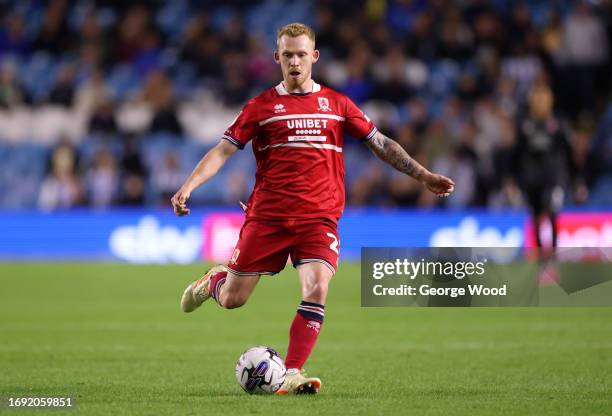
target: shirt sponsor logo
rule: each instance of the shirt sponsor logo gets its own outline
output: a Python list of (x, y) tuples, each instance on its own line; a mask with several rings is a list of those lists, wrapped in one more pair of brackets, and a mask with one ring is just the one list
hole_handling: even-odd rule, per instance
[(295, 141), (318, 141), (323, 142), (327, 140), (324, 129), (327, 128), (327, 124), (328, 120), (324, 119), (299, 119), (295, 120), (287, 120), (287, 127), (290, 129), (294, 129), (294, 135), (288, 136), (288, 141), (292, 142)]
[(327, 128), (328, 120), (322, 119), (297, 119), (295, 120), (287, 120), (287, 127), (290, 129), (301, 129), (305, 128), (310, 129), (323, 129)]

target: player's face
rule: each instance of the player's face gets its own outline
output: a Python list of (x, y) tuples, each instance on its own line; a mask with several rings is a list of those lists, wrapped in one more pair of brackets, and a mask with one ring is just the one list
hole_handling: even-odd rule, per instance
[(278, 49), (275, 53), (275, 60), (281, 67), (284, 81), (287, 88), (295, 88), (303, 85), (311, 79), (312, 65), (319, 59), (319, 51), (314, 48), (314, 42), (305, 35), (294, 37), (283, 35), (278, 42)]

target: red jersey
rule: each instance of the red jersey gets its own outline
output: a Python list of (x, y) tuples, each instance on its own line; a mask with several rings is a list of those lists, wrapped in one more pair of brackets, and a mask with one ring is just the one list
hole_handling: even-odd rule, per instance
[(313, 92), (304, 94), (289, 94), (282, 83), (262, 93), (248, 102), (222, 137), (242, 149), (251, 139), (257, 165), (255, 186), (247, 204), (247, 218), (268, 219), (286, 219), (327, 218), (337, 222), (343, 211), (345, 202), (343, 145), (345, 132), (358, 139), (365, 140), (371, 138), (377, 131), (370, 119), (345, 95), (313, 82)]

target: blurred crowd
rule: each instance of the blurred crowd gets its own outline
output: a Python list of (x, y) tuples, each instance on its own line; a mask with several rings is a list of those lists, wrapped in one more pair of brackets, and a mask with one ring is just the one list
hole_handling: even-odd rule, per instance
[[(315, 80), (350, 96), (385, 134), (396, 139), (409, 153), (431, 169), (453, 177), (457, 185), (452, 197), (444, 201), (432, 197), (416, 182), (383, 165), (355, 141), (346, 141), (347, 200), (350, 205), (484, 207), (522, 207), (526, 200), (519, 169), (518, 139), (532, 122), (554, 132), (555, 140), (563, 141), (555, 165), (566, 205), (612, 205), (612, 48), (612, 0), (587, 1), (411, 0), (230, 1), (225, 4), (209, 1), (22, 0), (0, 2), (0, 187), (0, 207), (56, 209), (78, 206), (155, 205), (165, 203), (206, 150), (216, 143), (246, 100), (281, 80), (272, 58), (277, 27), (294, 20), (313, 25), (322, 58), (315, 66)], [(255, 170), (246, 150), (206, 189), (193, 195), (197, 203), (233, 204), (248, 197)]]

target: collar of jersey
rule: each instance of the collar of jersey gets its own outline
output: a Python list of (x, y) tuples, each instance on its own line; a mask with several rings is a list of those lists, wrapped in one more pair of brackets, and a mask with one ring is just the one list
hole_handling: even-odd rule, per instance
[(284, 86), (282, 82), (279, 83), (275, 88), (278, 94), (281, 95), (290, 95), (301, 96), (308, 95), (312, 93), (318, 92), (321, 90), (321, 86), (313, 80), (313, 89), (311, 92), (305, 93), (289, 93)]

